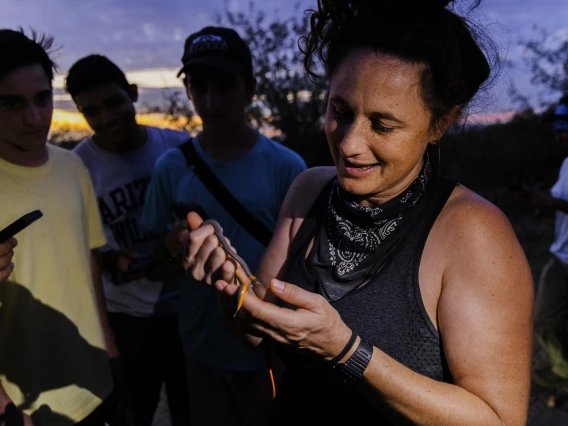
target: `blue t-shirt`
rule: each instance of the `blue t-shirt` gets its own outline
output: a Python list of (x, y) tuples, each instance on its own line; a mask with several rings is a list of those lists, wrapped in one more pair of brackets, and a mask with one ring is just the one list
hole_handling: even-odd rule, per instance
[[(192, 139), (196, 150), (226, 187), (244, 207), (270, 229), (274, 229), (285, 196), (292, 182), (307, 167), (304, 161), (296, 152), (260, 134), (257, 142), (247, 154), (233, 161), (216, 161), (208, 157), (201, 148), (198, 137)], [(210, 218), (217, 220), (222, 226), (224, 234), (253, 271), (257, 269), (265, 247), (239, 225), (206, 188), (197, 176), (188, 167), (181, 151), (176, 148), (167, 151), (158, 159), (151, 180), (141, 221), (146, 228), (158, 234), (167, 233), (176, 219), (171, 207), (174, 202), (194, 203), (202, 207)], [(266, 360), (263, 352), (246, 350), (222, 324), (218, 309), (216, 290), (205, 284), (184, 276), (180, 314), (180, 331), (186, 353), (204, 363), (219, 369), (250, 371), (261, 367)]]

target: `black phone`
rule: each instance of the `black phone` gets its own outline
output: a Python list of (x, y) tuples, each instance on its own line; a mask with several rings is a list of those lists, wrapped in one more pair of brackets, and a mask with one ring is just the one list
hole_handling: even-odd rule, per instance
[(0, 231), (0, 242), (4, 242), (15, 235), (20, 232), (32, 223), (44, 215), (40, 210), (35, 210), (24, 215)]
[(205, 220), (208, 218), (204, 208), (198, 205), (179, 202), (171, 204), (171, 206), (177, 218), (181, 220), (185, 219), (190, 211), (194, 211), (200, 215), (203, 220)]

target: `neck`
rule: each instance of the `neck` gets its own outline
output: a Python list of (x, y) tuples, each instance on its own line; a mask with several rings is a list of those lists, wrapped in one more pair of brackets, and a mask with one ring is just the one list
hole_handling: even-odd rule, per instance
[(10, 144), (0, 144), (0, 158), (1, 158), (10, 163), (25, 167), (39, 167), (45, 164), (48, 160), (49, 156), (46, 144), (41, 145), (34, 149), (29, 151), (25, 151)]
[(122, 153), (136, 150), (144, 145), (147, 139), (147, 131), (145, 127), (137, 124), (136, 127), (123, 138), (119, 140), (102, 137), (98, 134), (95, 133), (92, 138), (94, 143), (100, 148), (106, 151), (114, 153)]
[(229, 161), (240, 157), (245, 154), (255, 145), (258, 138), (258, 134), (256, 130), (249, 125), (246, 120), (234, 125), (213, 125), (215, 124), (204, 125), (202, 130), (199, 135), (199, 141), (205, 153), (213, 159), (223, 161)]

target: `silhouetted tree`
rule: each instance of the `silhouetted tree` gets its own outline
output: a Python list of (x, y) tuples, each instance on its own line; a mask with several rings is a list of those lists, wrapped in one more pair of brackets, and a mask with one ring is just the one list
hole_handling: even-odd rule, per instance
[[(538, 102), (540, 107), (550, 106), (551, 98), (557, 97), (561, 94), (568, 93), (568, 39), (557, 35), (551, 34), (545, 29), (534, 26), (533, 29), (537, 34), (534, 39), (526, 40), (520, 40), (518, 43), (523, 52), (523, 64), (528, 67), (530, 74), (530, 82), (541, 90), (538, 96)], [(526, 95), (519, 92), (512, 83), (508, 92), (512, 101), (518, 105), (523, 110), (531, 109), (531, 103)], [(509, 67), (515, 67), (511, 63)], [(552, 102), (556, 102), (555, 98)]]
[(309, 77), (303, 66), (303, 58), (299, 46), (300, 38), (306, 34), (309, 25), (308, 16), (300, 10), (300, 4), (296, 3), (293, 15), (283, 18), (277, 10), (269, 20), (265, 11), (257, 10), (253, 2), (249, 3), (247, 12), (232, 13), (226, 0), (224, 12), (216, 17), (216, 24), (234, 28), (248, 44), (253, 55), (255, 72), (257, 80), (257, 96), (248, 112), (252, 122), (259, 127), (268, 126), (282, 132), (281, 141), (304, 157), (308, 165), (330, 164), (331, 160), (323, 132), (327, 87), (327, 81), (323, 78), (315, 78)]
[(165, 88), (162, 92), (162, 104), (157, 106), (147, 106), (146, 111), (152, 113), (158, 113), (163, 114), (173, 129), (188, 131), (190, 133), (194, 133), (200, 129), (200, 124), (198, 120), (195, 120), (195, 114), (191, 102), (184, 91), (180, 89)]

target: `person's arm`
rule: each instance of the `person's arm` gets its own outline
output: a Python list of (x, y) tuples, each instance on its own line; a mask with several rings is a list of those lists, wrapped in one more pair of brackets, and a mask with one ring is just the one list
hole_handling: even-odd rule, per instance
[(14, 267), (14, 263), (12, 262), (13, 254), (14, 254), (13, 250), (17, 245), (17, 239), (12, 237), (6, 241), (0, 243), (0, 283), (7, 281)]
[(528, 196), (529, 202), (533, 205), (537, 207), (549, 208), (560, 211), (568, 215), (568, 201), (561, 198), (557, 198), (547, 193), (536, 191), (532, 191)]
[(182, 260), (185, 246), (186, 246), (189, 236), (188, 221), (180, 220), (174, 224), (168, 232), (157, 237), (157, 256), (163, 267), (171, 271), (181, 270), (182, 266)]
[(114, 334), (109, 324), (103, 287), (96, 250), (91, 250), (91, 270), (96, 303), (103, 331), (108, 354), (109, 358), (114, 359), (119, 357), (119, 352), (115, 342)]
[(189, 233), (186, 222), (181, 220), (176, 221), (172, 205), (175, 198), (175, 184), (186, 171), (187, 167), (183, 157), (180, 165), (175, 164), (176, 159), (171, 152), (166, 152), (157, 161), (152, 174), (145, 200), (141, 220), (142, 226), (157, 235), (156, 244), (156, 255), (161, 264), (166, 270), (173, 271), (180, 270), (184, 245)]

